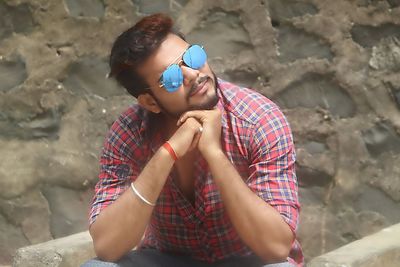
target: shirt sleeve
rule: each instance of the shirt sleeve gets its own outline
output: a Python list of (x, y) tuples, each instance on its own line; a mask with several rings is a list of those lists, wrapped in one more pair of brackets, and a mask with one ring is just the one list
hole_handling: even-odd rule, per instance
[(274, 108), (262, 117), (258, 125), (254, 127), (250, 142), (251, 153), (250, 156), (250, 175), (247, 181), (249, 188), (280, 213), (284, 220), (295, 234), (297, 230), (300, 205), (298, 201), (298, 188), (295, 170), (295, 152), (291, 130), (286, 119), (282, 113), (278, 108)]
[(89, 226), (94, 222), (101, 211), (113, 203), (129, 186), (131, 181), (134, 181), (139, 174), (139, 170), (138, 165), (135, 159), (141, 156), (136, 154), (140, 153), (137, 135), (132, 129), (127, 126), (123, 119), (118, 119), (112, 126), (105, 140), (100, 161), (100, 166), (99, 179), (95, 187), (95, 190), (91, 208), (89, 214)]

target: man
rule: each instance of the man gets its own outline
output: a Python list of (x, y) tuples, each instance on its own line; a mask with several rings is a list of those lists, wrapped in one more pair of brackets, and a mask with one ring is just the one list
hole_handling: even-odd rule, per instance
[(87, 262), (84, 266), (293, 266), (303, 265), (302, 253), (295, 236), (298, 223), (299, 204), (297, 194), (297, 182), (294, 168), (295, 154), (292, 137), (287, 121), (275, 104), (257, 92), (217, 79), (207, 63), (207, 54), (202, 46), (188, 44), (181, 35), (174, 30), (172, 21), (167, 15), (155, 14), (144, 18), (117, 38), (112, 49), (110, 59), (111, 75), (137, 99), (139, 105), (133, 105), (113, 124), (105, 142), (101, 159), (101, 168), (90, 215), (90, 232), (98, 258)]

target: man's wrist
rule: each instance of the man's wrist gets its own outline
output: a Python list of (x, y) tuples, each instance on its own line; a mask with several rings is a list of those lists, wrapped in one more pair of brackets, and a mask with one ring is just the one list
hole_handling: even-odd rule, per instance
[(203, 152), (202, 153), (203, 156), (208, 163), (214, 162), (219, 159), (226, 157), (224, 153), (221, 148), (217, 148), (213, 149), (210, 149), (206, 150)]
[(178, 157), (175, 151), (171, 145), (170, 145), (168, 141), (163, 144), (163, 148), (168, 151), (168, 152), (174, 161), (178, 160)]
[(170, 151), (169, 151), (163, 146), (162, 146), (158, 149), (157, 154), (159, 155), (163, 158), (167, 160), (169, 162), (170, 162), (174, 163), (175, 161), (173, 157), (171, 155)]

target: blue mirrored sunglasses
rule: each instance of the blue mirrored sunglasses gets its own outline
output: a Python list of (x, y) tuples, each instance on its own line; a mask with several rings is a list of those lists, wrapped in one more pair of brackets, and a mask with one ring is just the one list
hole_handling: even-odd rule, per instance
[(162, 74), (160, 78), (160, 87), (164, 87), (168, 92), (175, 92), (182, 85), (183, 81), (183, 76), (181, 68), (181, 65), (184, 64), (189, 67), (193, 69), (197, 70), (204, 66), (207, 59), (207, 55), (205, 51), (202, 46), (198, 45), (191, 45), (183, 54), (181, 60), (177, 63), (172, 64), (166, 68), (166, 69)]

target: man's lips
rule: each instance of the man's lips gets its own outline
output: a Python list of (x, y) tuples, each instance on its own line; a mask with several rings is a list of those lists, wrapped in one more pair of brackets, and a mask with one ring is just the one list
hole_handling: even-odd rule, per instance
[(193, 96), (202, 90), (208, 80), (208, 78), (206, 79), (199, 84), (191, 93), (190, 96)]

